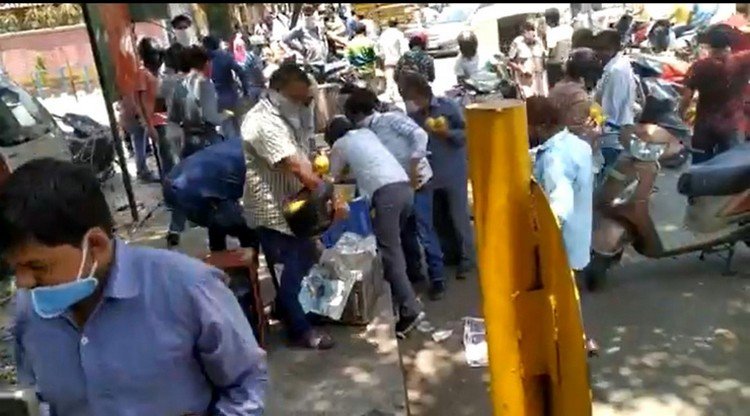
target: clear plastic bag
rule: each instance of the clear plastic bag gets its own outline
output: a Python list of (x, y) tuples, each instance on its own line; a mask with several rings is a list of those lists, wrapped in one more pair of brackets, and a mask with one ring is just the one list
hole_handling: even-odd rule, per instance
[(484, 319), (467, 317), (464, 320), (464, 337), (463, 339), (467, 364), (471, 367), (487, 367), (489, 363), (488, 354), (488, 347), (486, 339), (486, 331)]
[(364, 271), (368, 269), (377, 255), (375, 237), (373, 236), (363, 237), (357, 234), (348, 232), (343, 234), (334, 246), (324, 251), (318, 264), (314, 266), (302, 282), (299, 299), (303, 309), (306, 313), (315, 313), (336, 320), (340, 320), (346, 306), (349, 295), (355, 283), (363, 279)]

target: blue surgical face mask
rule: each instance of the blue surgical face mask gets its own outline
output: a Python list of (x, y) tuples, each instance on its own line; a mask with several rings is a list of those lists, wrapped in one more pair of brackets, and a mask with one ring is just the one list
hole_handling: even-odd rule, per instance
[(80, 301), (92, 295), (96, 289), (99, 281), (93, 276), (97, 268), (97, 262), (94, 263), (88, 277), (82, 278), (83, 270), (88, 253), (88, 238), (86, 237), (83, 244), (83, 254), (78, 274), (75, 280), (70, 282), (53, 286), (37, 287), (31, 290), (31, 297), (34, 310), (39, 316), (45, 319), (55, 318), (61, 315), (71, 307)]

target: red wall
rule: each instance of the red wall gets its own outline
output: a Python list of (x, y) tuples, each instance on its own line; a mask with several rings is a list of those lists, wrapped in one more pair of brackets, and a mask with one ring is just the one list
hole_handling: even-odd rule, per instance
[[(0, 61), (10, 77), (15, 81), (26, 84), (31, 82), (33, 72), (36, 64), (37, 56), (41, 55), (50, 77), (54, 78), (58, 76), (58, 69), (67, 67), (66, 60), (74, 68), (82, 68), (88, 66), (90, 75), (95, 78), (95, 68), (87, 31), (84, 25), (62, 27), (5, 34), (0, 35)], [(149, 23), (137, 23), (136, 32), (139, 36), (151, 36), (166, 44), (166, 36), (164, 31), (160, 26)]]

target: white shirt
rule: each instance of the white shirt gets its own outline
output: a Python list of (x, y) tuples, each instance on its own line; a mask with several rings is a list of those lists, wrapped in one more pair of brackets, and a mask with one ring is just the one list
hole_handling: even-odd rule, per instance
[[(562, 24), (548, 29), (546, 33), (546, 44), (549, 51), (550, 60), (557, 58), (560, 58), (558, 63), (562, 63), (567, 57), (571, 48), (572, 36), (574, 31), (571, 25)], [(563, 49), (558, 57), (555, 56), (555, 49), (561, 41), (567, 43), (565, 50)], [(560, 46), (563, 47), (562, 43)]]
[(457, 78), (459, 77), (470, 78), (479, 71), (480, 67), (480, 59), (477, 53), (473, 57), (469, 58), (462, 55), (459, 55), (456, 60), (454, 68), (454, 71)]
[(381, 142), (372, 130), (361, 128), (350, 131), (335, 142), (331, 150), (330, 163), (330, 172), (334, 178), (339, 176), (344, 167), (348, 165), (352, 174), (356, 179), (359, 190), (366, 196), (371, 199), (375, 192), (382, 187), (393, 183), (408, 182), (409, 178), (399, 162)]
[(386, 66), (395, 66), (400, 58), (408, 49), (407, 41), (405, 36), (402, 31), (397, 28), (389, 27), (382, 32), (378, 41), (377, 46)]

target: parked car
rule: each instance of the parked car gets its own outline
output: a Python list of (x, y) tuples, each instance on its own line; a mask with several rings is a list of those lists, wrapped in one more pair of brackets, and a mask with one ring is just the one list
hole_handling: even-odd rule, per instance
[(40, 102), (21, 87), (4, 75), (0, 75), (0, 183), (15, 169), (30, 160), (42, 157), (50, 157), (71, 161), (72, 157), (64, 133), (54, 120), (52, 116)]

